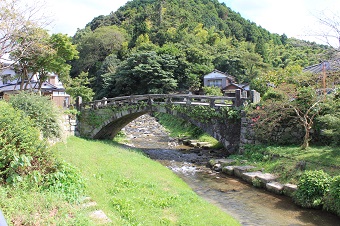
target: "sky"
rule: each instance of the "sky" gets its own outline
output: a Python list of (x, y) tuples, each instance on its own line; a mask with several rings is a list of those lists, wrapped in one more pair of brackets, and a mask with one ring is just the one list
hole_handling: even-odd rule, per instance
[[(319, 42), (321, 41), (312, 36), (319, 30), (317, 18), (321, 12), (325, 12), (340, 13), (340, 0), (287, 0), (283, 1), (265, 0), (218, 0), (222, 3), (223, 2), (234, 11), (238, 12), (243, 17), (270, 31), (272, 33), (285, 34), (289, 37)], [(50, 15), (53, 21), (50, 29), (52, 33), (64, 33), (73, 36), (78, 28), (82, 28), (95, 17), (101, 15), (106, 15), (124, 5), (129, 0), (45, 0), (47, 7), (50, 11)]]

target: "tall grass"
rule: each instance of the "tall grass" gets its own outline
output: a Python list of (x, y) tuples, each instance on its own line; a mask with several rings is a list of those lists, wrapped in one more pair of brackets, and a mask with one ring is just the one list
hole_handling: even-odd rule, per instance
[(112, 221), (112, 225), (205, 225), (239, 225), (239, 223), (221, 210), (205, 201), (197, 195), (180, 179), (168, 169), (157, 162), (151, 160), (138, 151), (133, 149), (129, 149), (108, 141), (98, 141), (86, 140), (75, 137), (71, 137), (66, 144), (60, 144), (55, 147), (63, 158), (80, 169), (87, 182), (87, 186), (86, 191), (89, 196), (98, 203), (98, 209), (102, 209)]

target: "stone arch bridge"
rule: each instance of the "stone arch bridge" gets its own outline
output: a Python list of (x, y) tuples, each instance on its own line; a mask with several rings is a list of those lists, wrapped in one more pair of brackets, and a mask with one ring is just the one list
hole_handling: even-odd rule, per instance
[(216, 96), (165, 94), (155, 94), (127, 96), (98, 100), (86, 103), (78, 103), (77, 106), (81, 113), (78, 119), (78, 129), (81, 137), (96, 139), (107, 139), (112, 138), (124, 127), (133, 120), (146, 113), (159, 112), (170, 114), (181, 118), (188, 121), (202, 129), (223, 144), (229, 153), (235, 153), (244, 139), (245, 126), (243, 126), (245, 121), (240, 116), (239, 107), (246, 102), (255, 102), (259, 99), (255, 97), (257, 91), (252, 91), (251, 98), (242, 97), (240, 90), (236, 90), (235, 97)]

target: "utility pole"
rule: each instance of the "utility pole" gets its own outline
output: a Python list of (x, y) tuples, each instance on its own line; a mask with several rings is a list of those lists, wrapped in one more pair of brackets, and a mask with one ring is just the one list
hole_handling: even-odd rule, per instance
[(323, 62), (323, 69), (322, 67), (323, 74), (323, 78), (322, 80), (323, 84), (323, 88), (324, 96), (325, 98), (327, 93), (326, 90), (326, 64), (327, 63)]

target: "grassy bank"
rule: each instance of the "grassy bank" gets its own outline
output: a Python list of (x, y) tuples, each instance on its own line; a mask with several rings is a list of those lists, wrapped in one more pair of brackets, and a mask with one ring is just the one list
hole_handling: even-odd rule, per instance
[(214, 149), (215, 148), (222, 148), (223, 146), (215, 139), (209, 135), (205, 133), (204, 132), (204, 131), (188, 122), (180, 118), (175, 117), (169, 114), (157, 113), (155, 116), (159, 121), (167, 130), (170, 134), (171, 137), (178, 138), (183, 138), (196, 139), (202, 142), (208, 142), (212, 144)]
[(55, 148), (66, 161), (74, 165), (80, 169), (81, 173), (87, 182), (86, 192), (98, 205), (92, 208), (103, 210), (112, 221), (111, 225), (239, 225), (237, 222), (219, 209), (203, 200), (198, 196), (180, 179), (168, 169), (160, 164), (149, 159), (139, 152), (135, 150), (125, 148), (111, 142), (105, 141), (92, 141), (71, 137), (66, 144), (59, 144)]
[(230, 157), (244, 163), (256, 166), (258, 170), (259, 168), (266, 172), (274, 173), (280, 177), (281, 182), (287, 182), (296, 183), (301, 175), (306, 170), (322, 170), (332, 176), (340, 175), (340, 147), (319, 146), (311, 147), (305, 150), (301, 150), (300, 146), (275, 146), (253, 145), (247, 146), (243, 155), (234, 155)]

